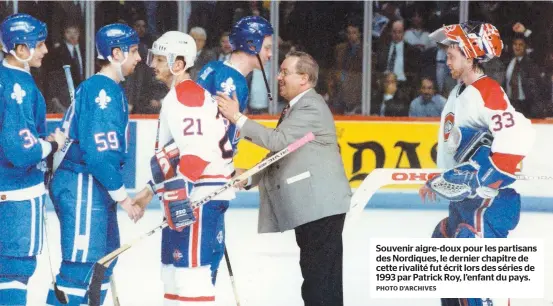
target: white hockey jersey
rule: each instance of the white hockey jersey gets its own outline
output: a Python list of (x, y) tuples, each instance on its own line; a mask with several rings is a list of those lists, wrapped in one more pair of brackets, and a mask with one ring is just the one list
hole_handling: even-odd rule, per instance
[[(219, 114), (217, 104), (210, 93), (191, 80), (186, 80), (173, 87), (164, 99), (160, 113), (159, 132), (159, 142), (163, 147), (173, 139), (180, 150), (180, 161), (177, 171), (179, 175), (186, 177), (189, 181), (194, 182), (194, 187), (190, 196), (191, 201), (199, 200), (210, 193), (218, 189), (229, 181), (234, 170), (232, 158), (223, 158), (223, 151), (233, 150), (227, 136), (229, 121)], [(213, 200), (232, 200), (236, 195), (232, 188), (217, 196)]]
[(456, 163), (453, 157), (455, 152), (448, 148), (448, 138), (454, 126), (464, 127), (476, 129), (486, 129), (490, 131), (494, 138), (491, 149), (492, 153), (492, 159), (497, 167), (502, 170), (513, 174), (521, 160), (528, 154), (533, 144), (535, 136), (535, 131), (531, 125), (531, 121), (526, 118), (514, 109), (504, 91), (496, 81), (484, 75), (468, 86), (460, 84), (454, 87), (449, 96), (441, 115), (437, 157), (438, 168), (447, 169), (454, 167)]

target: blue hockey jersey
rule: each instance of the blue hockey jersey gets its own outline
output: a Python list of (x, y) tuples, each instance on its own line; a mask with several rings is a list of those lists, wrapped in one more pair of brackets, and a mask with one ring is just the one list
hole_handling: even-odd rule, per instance
[[(217, 95), (217, 91), (227, 93), (230, 97), (235, 92), (238, 99), (240, 112), (244, 112), (247, 108), (249, 92), (246, 79), (241, 73), (227, 62), (217, 61), (212, 61), (207, 63), (200, 72), (197, 83), (213, 95)], [(228, 131), (228, 137), (235, 153), (239, 139), (239, 132), (235, 125), (231, 124)]]
[[(5, 60), (0, 66), (0, 191), (15, 191), (42, 184), (44, 180), (44, 169), (42, 161), (50, 151), (46, 151), (40, 143), (45, 141), (39, 139), (46, 136), (46, 108), (45, 101), (34, 80), (30, 73), (21, 68), (9, 65)], [(48, 148), (52, 147), (47, 143)]]
[(78, 172), (90, 173), (113, 196), (112, 192), (120, 190), (124, 187), (121, 169), (124, 164), (127, 154), (128, 139), (127, 130), (129, 118), (128, 103), (122, 87), (112, 79), (102, 74), (96, 74), (80, 84), (75, 93), (75, 104), (69, 108), (64, 116), (62, 129), (73, 142), (59, 168), (69, 168)]

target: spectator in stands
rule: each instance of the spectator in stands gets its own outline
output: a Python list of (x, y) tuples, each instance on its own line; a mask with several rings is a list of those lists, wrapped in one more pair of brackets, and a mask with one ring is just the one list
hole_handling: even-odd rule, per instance
[(79, 43), (80, 34), (80, 30), (79, 26), (72, 24), (65, 24), (63, 31), (64, 42), (55, 44), (53, 49), (47, 56), (50, 64), (48, 68), (47, 96), (48, 98), (48, 111), (55, 113), (62, 113), (70, 106), (70, 99), (66, 79), (64, 74), (63, 65), (70, 65), (72, 78), (75, 88), (84, 80), (85, 67), (84, 64), (85, 54), (84, 50)]
[(534, 118), (537, 114), (534, 103), (539, 103), (539, 88), (540, 80), (539, 68), (530, 57), (526, 55), (527, 43), (524, 35), (515, 35), (512, 41), (512, 45), (513, 55), (506, 64), (507, 66), (505, 82), (502, 87), (506, 89), (507, 95), (514, 108), (529, 118)]
[(149, 46), (151, 46), (153, 42), (152, 36), (150, 34), (147, 25), (146, 19), (141, 17), (136, 16), (133, 25), (134, 30), (136, 31), (138, 35), (140, 40), (139, 47), (139, 53), (142, 59), (148, 58), (147, 57)]
[(347, 25), (347, 41), (339, 44), (335, 48), (335, 52), (333, 80), (330, 85), (336, 87), (328, 91), (334, 93), (330, 98), (333, 111), (337, 113), (341, 113), (352, 114), (361, 112), (362, 88), (362, 75), (363, 53), (363, 47), (361, 43), (361, 33), (359, 24), (354, 21), (350, 21)]
[[(147, 65), (146, 60), (142, 60), (136, 65), (134, 73), (126, 77), (126, 80), (122, 83), (129, 103), (129, 111), (133, 113), (148, 113), (149, 101), (146, 97), (152, 89), (151, 88), (154, 78), (152, 69)], [(135, 16), (134, 18), (133, 26), (139, 37), (138, 51), (142, 59), (146, 59), (148, 54), (148, 50), (153, 42), (152, 36), (150, 34), (147, 25), (146, 19), (140, 16)]]
[(429, 32), (423, 29), (423, 22), (424, 22), (422, 14), (417, 8), (411, 17), (411, 26), (405, 33), (405, 42), (411, 45), (417, 47), (421, 52), (434, 46), (435, 46), (435, 43), (429, 39)]
[(230, 43), (230, 39), (229, 38), (230, 32), (225, 32), (221, 34), (219, 42), (219, 46), (216, 52), (217, 54), (217, 59), (220, 61), (226, 61), (229, 59), (232, 52), (232, 47)]
[(371, 104), (370, 111), (372, 115), (387, 116), (407, 116), (409, 109), (409, 96), (405, 88), (398, 88), (398, 83), (396, 75), (392, 72), (386, 70), (378, 81), (379, 90), (373, 97), (371, 100)]
[(189, 35), (193, 37), (195, 41), (197, 50), (197, 56), (193, 67), (190, 68), (189, 72), (192, 80), (197, 80), (197, 74), (202, 68), (205, 64), (216, 59), (217, 56), (214, 51), (205, 48), (207, 38), (207, 34), (204, 28), (200, 27), (195, 27), (190, 30)]
[(543, 101), (541, 107), (539, 106), (537, 107), (536, 118), (544, 118), (553, 117), (553, 50), (550, 50), (546, 55), (543, 66), (543, 71), (541, 75), (542, 79), (542, 97), (541, 101)]
[(398, 85), (399, 87), (412, 88), (415, 80), (419, 73), (420, 51), (416, 48), (404, 42), (404, 24), (403, 20), (397, 20), (391, 23), (391, 41), (389, 44), (378, 47), (377, 63), (377, 71), (379, 72), (392, 71), (397, 77)]
[(427, 77), (423, 77), (421, 81), (420, 90), (420, 95), (411, 102), (409, 110), (409, 117), (440, 117), (444, 106), (447, 100), (442, 96), (436, 93), (435, 84), (433, 80)]

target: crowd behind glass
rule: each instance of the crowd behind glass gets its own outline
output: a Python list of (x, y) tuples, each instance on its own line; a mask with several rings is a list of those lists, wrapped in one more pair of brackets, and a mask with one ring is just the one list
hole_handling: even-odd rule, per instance
[[(428, 39), (429, 34), (442, 25), (459, 22), (459, 2), (375, 1), (373, 7), (371, 85), (370, 115), (378, 116), (439, 117), (449, 92), (456, 84), (449, 74), (444, 50)], [(363, 2), (329, 2), (281, 1), (279, 7), (278, 59), (280, 63), (288, 51), (301, 50), (312, 54), (321, 67), (317, 89), (336, 115), (361, 115), (363, 46)], [(502, 56), (485, 64), (485, 72), (501, 84), (514, 107), (531, 119), (553, 117), (553, 37), (549, 15), (553, 17), (553, 2), (488, 2), (474, 1), (469, 4), (469, 20), (482, 20), (494, 24), (500, 32), (505, 46)], [(47, 23), (49, 31), (48, 43), (49, 51), (41, 68), (32, 72), (47, 101), (48, 113), (62, 113), (69, 106), (69, 97), (62, 68), (62, 64), (70, 64), (76, 87), (85, 78), (84, 9), (82, 1), (18, 1), (18, 11), (30, 14)], [(95, 24), (97, 28), (110, 22), (121, 22), (134, 26), (140, 37), (139, 51), (143, 61), (136, 67), (137, 71), (123, 83), (133, 114), (156, 114), (160, 108), (160, 101), (169, 89), (153, 78), (152, 70), (145, 63), (147, 51), (155, 39), (165, 31), (177, 29), (177, 4), (173, 1), (107, 1), (96, 3)], [(230, 2), (226, 1), (192, 1), (188, 22), (189, 34), (197, 41), (198, 55), (194, 66), (189, 72), (193, 79), (197, 78), (202, 66), (213, 60), (226, 60), (232, 51), (228, 36), (231, 25), (243, 16), (258, 15), (269, 19), (269, 1)], [(247, 77), (250, 90), (248, 113), (253, 114), (268, 114), (269, 102), (261, 71), (256, 70)], [(13, 2), (0, 3), (0, 11), (2, 19), (13, 12)]]

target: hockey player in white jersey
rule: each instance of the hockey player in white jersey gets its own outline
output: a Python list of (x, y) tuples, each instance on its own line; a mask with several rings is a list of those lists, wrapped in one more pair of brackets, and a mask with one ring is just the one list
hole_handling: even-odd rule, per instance
[(153, 47), (149, 50), (148, 62), (155, 72), (156, 78), (166, 83), (171, 89), (162, 102), (158, 131), (158, 142), (163, 149), (157, 151), (151, 160), (152, 180), (136, 197), (137, 204), (145, 206), (149, 203), (155, 193), (162, 195), (164, 210), (169, 226), (162, 231), (162, 280), (164, 284), (164, 306), (189, 305), (215, 305), (215, 288), (211, 280), (210, 265), (212, 261), (214, 244), (220, 239), (217, 234), (217, 222), (227, 209), (230, 200), (236, 197), (233, 190), (226, 191), (204, 205), (192, 211), (190, 203), (200, 199), (227, 183), (233, 172), (232, 158), (223, 153), (232, 149), (227, 134), (229, 122), (220, 115), (216, 104), (210, 93), (190, 79), (185, 70), (193, 66), (196, 55), (196, 46), (192, 37), (182, 32), (172, 31), (166, 33), (153, 43)]
[[(498, 83), (484, 74), (481, 63), (500, 56), (503, 46), (498, 30), (492, 24), (475, 22), (443, 26), (429, 36), (447, 50), (447, 63), (453, 78), (459, 81), (450, 94), (441, 116), (438, 147), (438, 167), (447, 170), (442, 174), (431, 179), (420, 190), (421, 197), (434, 199), (436, 194), (450, 201), (448, 217), (440, 221), (431, 237), (437, 238), (504, 238), (517, 226), (520, 215), (520, 195), (513, 189), (508, 187), (516, 180), (515, 173), (517, 166), (530, 151), (534, 141), (535, 133), (530, 121), (512, 107), (504, 91)], [(486, 298), (463, 298), (459, 299), (442, 299), (442, 306), (487, 306), (491, 300)]]
[(17, 14), (7, 17), (1, 24), (2, 47), (5, 57), (0, 67), (0, 305), (26, 305), (27, 285), (36, 268), (36, 255), (41, 254), (43, 242), (43, 216), (46, 191), (44, 179), (45, 159), (49, 158), (65, 143), (65, 137), (58, 128), (55, 134), (47, 137), (46, 130), (46, 107), (44, 99), (29, 71), (29, 67), (40, 67), (44, 56), (48, 52), (45, 42), (47, 35), (46, 24), (27, 14)]

